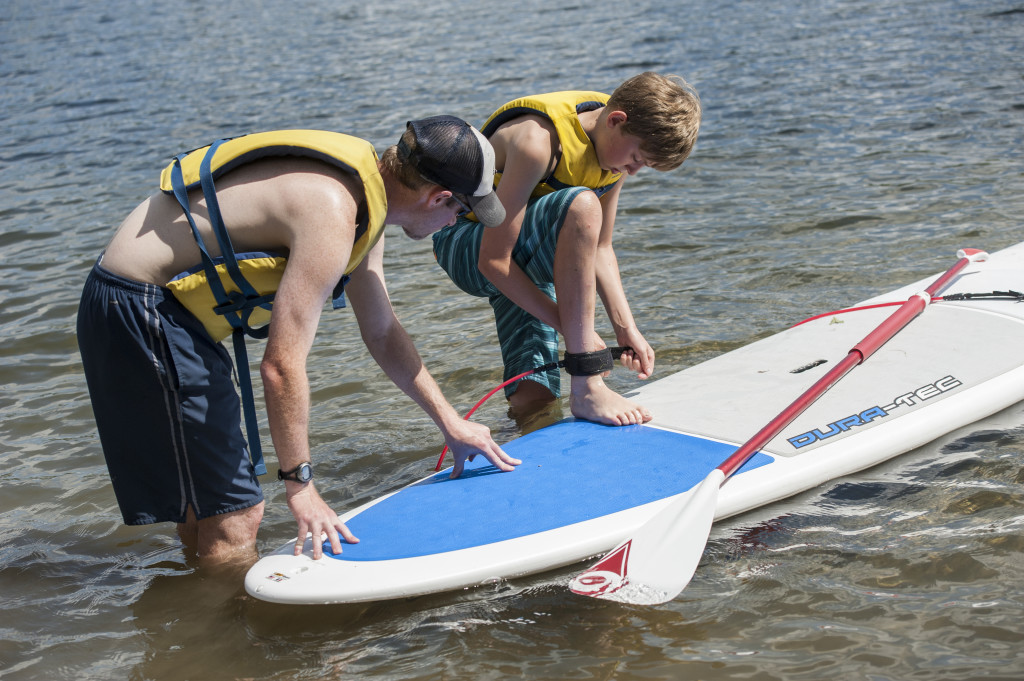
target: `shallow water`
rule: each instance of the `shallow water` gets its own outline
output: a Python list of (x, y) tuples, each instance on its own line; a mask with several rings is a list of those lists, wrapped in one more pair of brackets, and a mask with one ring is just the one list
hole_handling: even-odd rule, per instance
[[(676, 173), (645, 171), (626, 185), (617, 222), (617, 252), (634, 312), (657, 351), (659, 377), (779, 330), (813, 313), (841, 307), (946, 268), (962, 245), (995, 250), (1024, 240), (1022, 5), (1011, 1), (640, 2), (596, 5), (482, 1), (427, 5), (400, 0), (358, 6), (314, 0), (291, 3), (104, 3), (10, 0), (0, 8), (0, 280), (2, 493), (0, 500), (0, 679), (501, 679), (1016, 679), (1024, 676), (1024, 405), (965, 429), (885, 465), (724, 523), (714, 533), (696, 578), (678, 599), (661, 607), (637, 607), (578, 599), (566, 591), (571, 569), (463, 592), (364, 606), (295, 608), (259, 603), (243, 594), (240, 574), (200, 572), (185, 561), (171, 527), (122, 527), (97, 440), (73, 334), (78, 295), (88, 269), (121, 218), (151, 190), (168, 156), (220, 136), (281, 127), (320, 127), (358, 134), (384, 150), (410, 118), (446, 112), (479, 122), (497, 105), (519, 94), (573, 88), (606, 90), (643, 69), (684, 74), (700, 90), (707, 114), (695, 155)], [(324, 497), (345, 510), (428, 473), (442, 442), (429, 420), (380, 374), (361, 348), (350, 313), (327, 313), (310, 364), (315, 404), (311, 437)], [(452, 404), (464, 411), (501, 378), (500, 362), (486, 303), (460, 295), (432, 263), (428, 244), (409, 242), (396, 231), (388, 240), (388, 283), (397, 310)], [(267, 552), (287, 540), (295, 526), (280, 488), (270, 482), (259, 548)], [(560, 417), (561, 407), (522, 427), (493, 399), (478, 414), (501, 441)], [(636, 383), (620, 372), (611, 379), (624, 391)], [(424, 518), (424, 522), (475, 522), (471, 512), (464, 519)]]

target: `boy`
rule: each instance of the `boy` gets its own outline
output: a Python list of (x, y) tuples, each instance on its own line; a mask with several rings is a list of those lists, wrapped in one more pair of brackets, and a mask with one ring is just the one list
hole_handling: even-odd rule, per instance
[[(78, 318), (78, 340), (104, 453), (125, 524), (175, 521), (185, 546), (208, 564), (255, 558), (255, 539), (265, 506), (257, 475), (265, 472), (254, 426), (249, 431), (249, 453), (239, 425), (239, 400), (233, 385), (231, 357), (218, 341), (232, 335), (247, 421), (255, 426), (243, 334), (268, 338), (261, 369), (270, 430), (290, 508), (297, 522), (296, 555), (311, 532), (314, 560), (322, 557), (322, 536), (340, 553), (339, 534), (348, 542), (357, 541), (315, 489), (308, 441), (310, 394), (306, 365), (324, 302), (333, 297), (338, 308), (347, 293), (368, 350), (387, 375), (433, 418), (455, 455), (454, 478), (468, 458), (481, 454), (505, 472), (518, 465), (495, 444), (485, 426), (464, 421), (444, 398), (395, 315), (387, 295), (382, 268), (385, 224), (400, 224), (407, 235), (418, 240), (453, 222), (457, 213), (473, 207), (487, 224), (499, 224), (505, 215), (492, 190), (493, 150), (479, 132), (457, 118), (441, 116), (410, 122), (402, 139), (379, 159), (370, 143), (339, 133), (304, 130), (275, 131), (234, 138), (178, 157), (163, 172), (160, 191), (143, 202), (121, 225), (86, 281)], [(270, 327), (252, 328), (258, 316), (266, 319), (273, 300)]]
[[(470, 215), (434, 235), (434, 253), (439, 264), (464, 292), (488, 298), (494, 310), (506, 379), (557, 359), (558, 333), (566, 340), (565, 368), (571, 377), (570, 405), (573, 416), (612, 425), (648, 422), (652, 414), (606, 387), (601, 375), (613, 367), (612, 355), (594, 329), (596, 296), (600, 294), (612, 324), (618, 345), (630, 347), (622, 356), (622, 364), (645, 380), (654, 370), (654, 351), (637, 328), (622, 287), (612, 240), (618, 198), (626, 175), (633, 175), (646, 165), (664, 171), (678, 167), (687, 158), (698, 135), (702, 109), (697, 93), (683, 79), (646, 72), (624, 82), (610, 97), (602, 93), (570, 91), (521, 98), (499, 108), (480, 129), (495, 149), (497, 194), (506, 210), (505, 220), (494, 229), (486, 229)], [(560, 391), (558, 370), (532, 375), (505, 389), (513, 411), (522, 413), (554, 399)]]

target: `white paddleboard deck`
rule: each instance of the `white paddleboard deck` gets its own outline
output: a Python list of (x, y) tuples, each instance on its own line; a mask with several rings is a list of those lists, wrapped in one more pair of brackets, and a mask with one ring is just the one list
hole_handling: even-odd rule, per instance
[[(259, 599), (285, 603), (337, 603), (391, 599), (461, 588), (569, 565), (612, 549), (676, 496), (687, 493), (746, 440), (807, 389), (896, 308), (883, 307), (821, 317), (642, 387), (631, 395), (656, 415), (651, 425), (614, 428), (570, 419), (502, 445), (524, 463), (513, 473), (499, 473), (480, 457), (455, 481), (444, 471), (341, 515), (361, 543), (343, 546), (343, 553), (314, 562), (309, 538), (300, 556), (293, 556), (294, 541), (256, 563), (245, 578), (246, 591)], [(722, 486), (716, 514), (719, 519), (764, 505), (879, 463), (1024, 400), (1024, 304), (1007, 299), (932, 303), (919, 317), (806, 410)], [(1024, 290), (1024, 243), (967, 268), (942, 294)], [(855, 306), (902, 301), (931, 283), (928, 279)]]

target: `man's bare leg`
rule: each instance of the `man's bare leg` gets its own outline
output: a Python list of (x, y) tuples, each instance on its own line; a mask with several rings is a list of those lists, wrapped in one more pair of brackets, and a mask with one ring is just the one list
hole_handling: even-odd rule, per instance
[(188, 508), (186, 522), (178, 524), (178, 533), (187, 550), (194, 551), (201, 564), (217, 565), (232, 562), (241, 562), (254, 563), (257, 557), (255, 548), (258, 529), (264, 513), (265, 502), (262, 501), (252, 507), (197, 520), (191, 507)]

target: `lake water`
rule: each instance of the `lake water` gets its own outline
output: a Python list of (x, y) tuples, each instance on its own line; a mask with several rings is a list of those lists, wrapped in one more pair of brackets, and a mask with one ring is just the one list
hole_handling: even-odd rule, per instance
[[(286, 607), (257, 602), (245, 595), (239, 573), (211, 574), (185, 562), (171, 526), (122, 527), (98, 443), (74, 337), (76, 305), (85, 274), (123, 216), (153, 189), (169, 156), (222, 136), (283, 127), (317, 127), (359, 134), (383, 150), (413, 117), (452, 112), (479, 124), (497, 105), (522, 94), (563, 89), (610, 90), (643, 69), (684, 75), (700, 90), (707, 115), (692, 159), (675, 173), (645, 171), (625, 185), (617, 225), (617, 251), (634, 313), (657, 352), (659, 377), (783, 329), (811, 314), (836, 309), (947, 268), (963, 245), (995, 250), (1024, 240), (1024, 51), (1024, 7), (1019, 0), (739, 0), (636, 0), (632, 3), (338, 1), (167, 3), (6, 0), (0, 8), (0, 386), (0, 590), (0, 680), (109, 679), (758, 679), (1021, 679), (1024, 670), (1024, 405), (1016, 407), (874, 469), (722, 524), (715, 530), (695, 579), (679, 598), (661, 607), (634, 607), (580, 599), (565, 589), (572, 570), (420, 599), (346, 607)], [(315, 404), (311, 437), (322, 494), (341, 511), (427, 474), (443, 442), (427, 418), (382, 376), (361, 348), (351, 312), (326, 313), (310, 364)], [(463, 412), (501, 379), (500, 361), (487, 304), (458, 293), (432, 261), (428, 243), (411, 243), (396, 232), (388, 239), (388, 275), (395, 306), (449, 399)], [(269, 481), (260, 551), (275, 549), (295, 531), (281, 486)], [(477, 413), (501, 441), (567, 414), (564, 405), (521, 427), (495, 398)], [(423, 518), (423, 522), (475, 523), (471, 511), (463, 518)], [(611, 380), (622, 391), (636, 383), (621, 370)]]

